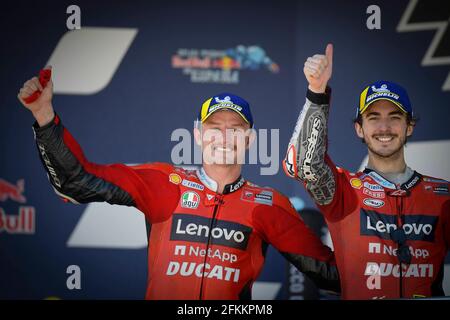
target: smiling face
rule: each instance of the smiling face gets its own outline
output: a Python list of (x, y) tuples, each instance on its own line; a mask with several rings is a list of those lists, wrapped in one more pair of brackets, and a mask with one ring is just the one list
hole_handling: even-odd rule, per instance
[(202, 125), (201, 130), (194, 128), (194, 134), (197, 144), (201, 145), (204, 163), (211, 164), (230, 165), (239, 164), (243, 164), (245, 159), (245, 150), (249, 147), (250, 141), (250, 125), (244, 121), (242, 117), (236, 112), (228, 110), (220, 110), (213, 113)]
[(385, 100), (378, 100), (371, 104), (368, 108), (362, 115), (362, 124), (355, 122), (355, 128), (357, 135), (365, 141), (369, 150), (369, 156), (377, 156), (383, 158), (395, 157), (403, 154), (403, 147), (406, 143), (406, 139), (412, 134), (414, 127), (413, 123), (408, 123), (407, 114), (401, 111), (396, 105), (389, 101)]

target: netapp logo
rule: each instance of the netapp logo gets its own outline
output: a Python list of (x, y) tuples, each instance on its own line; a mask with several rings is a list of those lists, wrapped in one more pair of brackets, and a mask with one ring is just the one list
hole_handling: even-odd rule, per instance
[[(397, 229), (397, 216), (393, 215), (380, 214), (374, 211), (361, 209), (360, 214), (360, 235), (376, 236), (383, 239), (391, 239), (390, 233)], [(404, 222), (401, 228), (404, 230), (407, 240), (418, 240), (432, 242), (434, 241), (434, 237), (435, 227), (439, 217), (434, 216), (420, 215), (414, 215), (406, 214), (404, 217)]]
[(213, 228), (211, 230), (211, 219), (195, 215), (181, 214), (174, 214), (172, 220), (171, 236), (170, 237), (171, 240), (179, 240), (183, 241), (207, 243), (209, 236), (211, 240), (211, 244), (221, 245), (238, 249), (243, 250), (247, 248), (249, 237), (252, 231), (252, 228), (238, 223), (221, 220), (217, 220)]

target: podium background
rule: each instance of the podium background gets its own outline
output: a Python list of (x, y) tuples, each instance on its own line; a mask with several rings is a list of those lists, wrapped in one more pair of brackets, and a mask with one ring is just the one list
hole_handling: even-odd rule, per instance
[[(2, 5), (0, 16), (0, 35), (3, 42), (0, 63), (0, 178), (13, 185), (23, 178), (25, 201), (0, 200), (3, 216), (17, 216), (24, 206), (35, 212), (34, 233), (8, 233), (3, 227), (0, 232), (0, 299), (44, 299), (50, 297), (65, 299), (142, 299), (145, 293), (147, 264), (144, 220), (136, 210), (103, 204), (77, 205), (63, 203), (54, 193), (40, 164), (31, 128), (33, 117), (17, 102), (16, 95), (23, 82), (49, 62), (54, 66), (55, 92), (53, 105), (66, 126), (78, 140), (90, 160), (99, 163), (140, 163), (156, 161), (170, 162), (172, 148), (177, 144), (169, 138), (176, 128), (191, 129), (201, 103), (211, 95), (227, 91), (243, 96), (251, 103), (257, 129), (279, 129), (278, 171), (276, 175), (264, 176), (259, 173), (262, 164), (245, 166), (244, 175), (248, 180), (261, 185), (269, 185), (292, 197), (299, 208), (305, 208), (308, 222), (327, 240), (326, 232), (310, 198), (299, 184), (284, 175), (280, 164), (304, 99), (306, 84), (302, 70), (306, 56), (323, 52), (327, 43), (332, 42), (335, 48), (333, 77), (330, 83), (333, 93), (329, 137), (329, 152), (336, 164), (357, 171), (366, 155), (366, 148), (355, 135), (352, 122), (360, 91), (370, 82), (380, 79), (391, 80), (402, 84), (408, 91), (414, 107), (421, 119), (408, 146), (408, 162), (414, 169), (449, 179), (450, 53), (449, 4), (430, 1), (411, 2), (412, 14), (406, 21), (418, 31), (397, 32), (401, 20), (407, 12), (409, 1), (376, 1), (381, 9), (381, 30), (368, 30), (366, 9), (373, 1), (318, 1), (150, 1), (77, 1), (81, 11), (81, 31), (69, 32), (66, 25), (68, 1), (16, 1)], [(320, 292), (287, 264), (280, 254), (270, 247), (264, 269), (254, 289), (254, 299), (334, 298)], [(188, 51), (192, 57), (218, 59), (218, 66), (207, 68), (192, 65), (181, 68), (179, 63)], [(66, 268), (70, 265), (79, 265), (82, 273), (82, 290), (68, 290)], [(421, 31), (428, 21), (442, 26), (442, 34), (433, 29)], [(450, 270), (447, 264), (445, 286), (450, 295)], [(227, 70), (237, 59), (243, 59), (240, 68)], [(427, 51), (431, 56), (423, 62)], [(432, 43), (437, 45), (429, 52)]]

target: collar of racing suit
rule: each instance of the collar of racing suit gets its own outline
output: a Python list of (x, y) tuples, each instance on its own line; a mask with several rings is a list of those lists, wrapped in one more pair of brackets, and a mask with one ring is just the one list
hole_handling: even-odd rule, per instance
[(406, 166), (405, 170), (403, 172), (393, 173), (383, 173), (368, 165), (367, 166), (366, 168), (376, 172), (381, 177), (389, 182), (393, 183), (395, 185), (400, 185), (409, 181), (412, 176), (413, 176), (414, 172), (410, 167)]
[[(196, 171), (197, 176), (204, 185), (209, 189), (214, 192), (217, 192), (218, 186), (217, 182), (207, 175), (203, 167), (200, 168), (200, 169)], [(236, 191), (241, 188), (244, 184), (245, 183), (245, 179), (244, 179), (241, 174), (235, 181), (229, 184), (225, 185), (224, 189), (223, 194), (228, 194)]]
[(397, 185), (394, 183), (388, 180), (382, 176), (374, 170), (369, 168), (365, 168), (364, 173), (369, 176), (373, 178), (377, 183), (386, 188), (394, 190), (403, 190), (407, 191), (411, 189), (421, 181), (422, 175), (417, 172), (410, 169), (412, 173), (410, 177), (404, 183)]

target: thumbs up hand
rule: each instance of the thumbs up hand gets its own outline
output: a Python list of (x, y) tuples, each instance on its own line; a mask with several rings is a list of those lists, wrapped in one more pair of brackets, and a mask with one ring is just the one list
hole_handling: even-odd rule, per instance
[(324, 93), (332, 74), (333, 50), (333, 44), (328, 44), (326, 48), (325, 55), (317, 54), (311, 57), (308, 57), (305, 62), (303, 71), (309, 84), (308, 89), (316, 93)]

